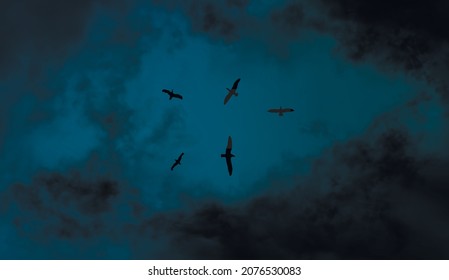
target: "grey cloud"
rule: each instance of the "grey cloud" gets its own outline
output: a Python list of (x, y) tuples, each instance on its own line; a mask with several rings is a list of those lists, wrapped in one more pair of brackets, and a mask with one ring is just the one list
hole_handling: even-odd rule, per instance
[(62, 59), (79, 46), (80, 40), (84, 35), (91, 16), (96, 7), (104, 7), (119, 10), (127, 6), (124, 1), (90, 1), (86, 0), (76, 1), (64, 1), (47, 0), (38, 2), (32, 1), (22, 1), (18, 2), (4, 1), (0, 4), (0, 36), (2, 43), (0, 50), (0, 74), (3, 79), (21, 68), (30, 71), (32, 77), (39, 73), (39, 65), (43, 63), (62, 63)]
[(315, 162), (311, 174), (297, 183), (297, 187), (277, 193), (268, 193), (242, 203), (230, 206), (219, 203), (202, 204), (188, 213), (162, 214), (153, 218), (151, 224), (158, 234), (156, 238), (169, 238), (171, 246), (184, 253), (181, 257), (200, 259), (407, 259), (432, 259), (447, 258), (449, 249), (446, 245), (449, 228), (447, 218), (449, 211), (445, 202), (449, 194), (446, 183), (449, 179), (442, 169), (448, 162), (444, 159), (417, 156), (414, 151), (414, 141), (402, 130), (393, 129), (384, 132), (375, 138), (369, 139), (360, 138), (338, 145)]

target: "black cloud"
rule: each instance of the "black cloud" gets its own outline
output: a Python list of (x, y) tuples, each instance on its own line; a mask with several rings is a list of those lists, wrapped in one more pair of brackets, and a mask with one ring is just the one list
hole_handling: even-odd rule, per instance
[(207, 34), (216, 39), (223, 39), (227, 41), (232, 41), (241, 38), (241, 34), (245, 32), (250, 16), (246, 13), (246, 9), (250, 2), (249, 0), (230, 0), (210, 1), (206, 0), (194, 1), (177, 1), (179, 0), (165, 1), (153, 0), (154, 3), (172, 9), (174, 8), (179, 9), (191, 20), (193, 29), (198, 32), (202, 32)]
[[(54, 236), (61, 238), (88, 238), (103, 233), (107, 230), (111, 231), (113, 227), (109, 216), (111, 212), (117, 214), (117, 204), (125, 198), (127, 192), (119, 181), (106, 178), (102, 179), (92, 179), (82, 178), (80, 174), (76, 173), (61, 174), (57, 173), (48, 173), (37, 176), (31, 184), (15, 184), (2, 192), (5, 207), (11, 210), (8, 216), (13, 221), (17, 228), (25, 234), (42, 240)], [(32, 232), (25, 230), (32, 225), (34, 226)]]
[(449, 197), (448, 176), (444, 170), (447, 160), (417, 156), (414, 151), (414, 143), (403, 130), (389, 130), (372, 140), (358, 139), (337, 146), (316, 162), (310, 175), (291, 190), (273, 194), (266, 194), (240, 205), (228, 206), (217, 203), (204, 204), (188, 214), (162, 214), (153, 218), (151, 224), (161, 236), (170, 237), (172, 247), (186, 254), (182, 257), (205, 259), (209, 258), (222, 259), (432, 259), (449, 257), (448, 239), (449, 225), (447, 221), (449, 210), (446, 202)]
[[(289, 42), (296, 42), (300, 40), (304, 30), (313, 30), (330, 35), (337, 39), (339, 51), (353, 61), (362, 61), (375, 62), (378, 67), (390, 72), (405, 72), (414, 77), (431, 83), (439, 92), (445, 101), (447, 101), (449, 89), (446, 78), (449, 73), (448, 65), (449, 55), (447, 48), (449, 41), (448, 18), (445, 14), (449, 4), (443, 0), (429, 2), (396, 0), (390, 1), (322, 0), (317, 1), (305, 0), (293, 0), (277, 3), (264, 17), (258, 18), (250, 12), (250, 6), (257, 4), (248, 1), (203, 1), (154, 1), (172, 9), (177, 8), (183, 11), (192, 24), (195, 31), (201, 32), (214, 39), (229, 41), (248, 39), (261, 41), (265, 45), (271, 46), (271, 50), (282, 50), (278, 54), (285, 56)], [(230, 5), (235, 2), (240, 5)]]
[(449, 7), (447, 1), (434, 1), (430, 2), (397, 0), (393, 1), (373, 1), (331, 0), (322, 0), (323, 4), (329, 9), (329, 16), (335, 19), (342, 20), (349, 24), (355, 24), (352, 28), (348, 26), (345, 32), (339, 34), (351, 58), (361, 59), (368, 55), (378, 53), (385, 55), (385, 60), (402, 65), (405, 70), (420, 70), (425, 67), (429, 57), (440, 53), (447, 44), (449, 39), (449, 32), (445, 26), (449, 25), (449, 21), (444, 13)]
[(404, 71), (417, 78), (431, 83), (439, 92), (446, 102), (449, 95), (448, 86), (445, 78), (449, 73), (448, 65), (449, 55), (447, 48), (449, 41), (449, 32), (446, 27), (449, 23), (449, 19), (444, 13), (449, 7), (448, 2), (440, 0), (428, 2), (422, 1), (406, 1), (400, 0), (386, 1), (320, 0), (320, 8), (326, 19), (322, 26), (327, 26), (322, 29), (336, 37), (340, 44), (340, 50), (355, 61), (375, 60), (380, 67), (388, 71)]
[[(405, 131), (391, 129), (378, 137), (358, 139), (337, 146), (316, 162), (310, 176), (297, 183), (297, 187), (284, 193), (266, 194), (241, 205), (228, 206), (217, 203), (202, 205), (189, 214), (163, 214), (143, 223), (135, 237), (151, 238), (147, 228), (156, 229), (160, 236), (166, 235), (178, 252), (189, 258), (403, 258), (448, 258), (448, 219), (447, 159), (421, 156), (414, 152), (415, 144)], [(354, 60), (374, 58), (429, 80), (444, 93), (447, 74), (447, 55), (444, 50), (448, 31), (442, 27), (447, 20), (440, 13), (446, 4), (438, 2), (420, 4), (401, 1), (340, 1), (322, 0), (322, 11), (328, 20), (310, 22), (302, 2), (291, 2), (283, 9), (277, 9), (269, 19), (270, 23), (289, 36), (298, 32), (303, 25), (331, 33), (337, 37), (345, 53)], [(109, 179), (83, 179), (75, 175), (48, 174), (38, 178), (30, 184), (15, 184), (4, 193), (15, 224), (26, 232), (26, 228), (34, 226), (34, 233), (65, 238), (85, 238), (113, 232), (127, 223), (112, 224), (115, 218), (127, 215), (119, 211), (120, 203), (130, 203), (120, 181)], [(80, 1), (71, 3), (46, 0), (39, 4), (29, 3), (22, 6), (13, 2), (0, 4), (0, 35), (5, 43), (0, 48), (0, 76), (21, 64), (21, 57), (29, 58), (31, 76), (42, 61), (50, 60), (57, 61), (73, 48), (84, 33), (94, 6), (103, 2)], [(237, 38), (252, 28), (238, 29), (235, 23), (242, 24), (252, 19), (243, 16), (249, 1), (228, 0), (224, 1), (192, 1), (182, 2), (196, 30), (230, 40)], [(114, 138), (128, 127), (128, 112), (123, 119), (113, 114), (107, 114), (103, 124)], [(158, 143), (167, 135), (166, 128), (179, 122), (178, 114), (169, 114), (164, 126), (159, 127), (150, 139)], [(92, 87), (87, 83), (76, 89), (81, 92)], [(116, 94), (123, 91), (122, 82), (117, 82)], [(130, 75), (125, 71), (117, 81)], [(131, 204), (132, 208), (141, 209), (140, 204)], [(31, 29), (25, 27), (34, 24)]]
[(2, 43), (0, 47), (0, 77), (6, 77), (18, 69), (23, 69), (31, 74), (31, 77), (37, 73), (41, 63), (55, 62), (60, 63), (63, 58), (76, 48), (83, 36), (95, 7), (104, 7), (118, 10), (126, 7), (125, 1), (118, 0), (110, 1), (99, 0), (95, 1), (84, 0), (78, 1), (68, 1), (46, 0), (44, 1), (1, 1), (0, 6), (0, 36)]

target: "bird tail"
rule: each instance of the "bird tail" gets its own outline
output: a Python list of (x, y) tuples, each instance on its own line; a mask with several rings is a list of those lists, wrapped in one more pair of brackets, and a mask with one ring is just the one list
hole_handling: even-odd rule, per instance
[(235, 94), (233, 95), (238, 96), (238, 93), (236, 92), (233, 93)]
[(172, 96), (170, 96), (169, 99), (170, 100), (174, 97)]
[(234, 154), (230, 154), (231, 157), (235, 157), (235, 155)]

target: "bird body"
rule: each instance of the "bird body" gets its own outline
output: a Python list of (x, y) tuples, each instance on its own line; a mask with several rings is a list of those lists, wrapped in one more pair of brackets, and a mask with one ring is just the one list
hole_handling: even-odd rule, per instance
[(181, 153), (179, 157), (176, 159), (175, 158), (175, 162), (172, 166), (171, 169), (173, 172), (174, 167), (176, 167), (176, 166), (181, 164), (181, 160), (184, 154), (185, 153)]
[(228, 94), (226, 96), (224, 100), (224, 104), (228, 104), (227, 103), (233, 95), (236, 96), (238, 96), (238, 93), (236, 92), (240, 79), (239, 77), (234, 83), (232, 89), (226, 88), (228, 90)]
[(279, 109), (269, 109), (268, 112), (272, 113), (276, 113), (280, 115), (278, 116), (282, 116), (285, 114), (283, 113), (293, 112), (294, 110), (295, 109), (288, 108), (284, 108), (280, 107)]
[(173, 88), (171, 91), (166, 89), (162, 89), (162, 92), (167, 93), (169, 96), (169, 100), (171, 100), (173, 98), (183, 99), (183, 97), (179, 94), (174, 93)]
[(232, 175), (233, 169), (231, 159), (231, 158), (236, 156), (231, 153), (232, 149), (232, 139), (230, 135), (228, 138), (228, 143), (226, 149), (225, 154), (221, 154), (221, 158), (222, 157), (226, 158), (226, 162), (228, 170), (230, 176)]

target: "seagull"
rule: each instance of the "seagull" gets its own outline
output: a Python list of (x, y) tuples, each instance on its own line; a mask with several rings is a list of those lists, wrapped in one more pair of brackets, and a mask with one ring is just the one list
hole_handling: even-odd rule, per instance
[(171, 170), (172, 172), (175, 166), (176, 168), (176, 166), (181, 164), (181, 160), (184, 154), (185, 153), (181, 153), (179, 157), (177, 158), (179, 159), (176, 159), (174, 164), (172, 165)]
[(170, 91), (166, 89), (162, 89), (162, 92), (169, 94), (170, 98), (169, 96), (169, 100), (173, 99), (171, 98), (176, 98), (183, 99), (183, 97), (179, 94), (174, 93), (173, 89)]
[(269, 109), (268, 112), (273, 113), (277, 113), (280, 115), (278, 116), (283, 116), (284, 113), (293, 112), (294, 110), (295, 109), (288, 108), (284, 108), (284, 110), (281, 106), (279, 109)]
[(226, 158), (226, 162), (229, 174), (231, 177), (233, 169), (231, 159), (231, 158), (236, 156), (231, 153), (232, 147), (232, 139), (230, 135), (228, 138), (228, 143), (226, 148), (226, 152), (225, 154), (221, 154), (221, 157), (225, 157)]
[(228, 104), (227, 103), (232, 96), (233, 95), (238, 96), (238, 93), (236, 92), (240, 79), (239, 77), (234, 83), (232, 89), (226, 88), (228, 90), (228, 94), (226, 96), (224, 100), (224, 104)]

